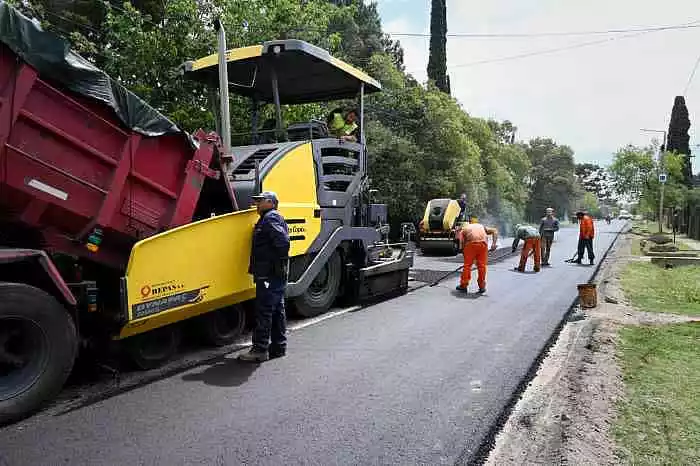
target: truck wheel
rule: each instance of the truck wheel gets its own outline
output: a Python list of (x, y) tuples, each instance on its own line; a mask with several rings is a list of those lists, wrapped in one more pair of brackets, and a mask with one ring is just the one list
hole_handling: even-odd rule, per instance
[(295, 299), (294, 303), (297, 313), (303, 317), (313, 317), (325, 313), (333, 303), (338, 295), (340, 287), (342, 275), (342, 264), (340, 254), (336, 251), (332, 255), (315, 278), (305, 293)]
[(176, 354), (181, 338), (180, 326), (170, 325), (136, 335), (125, 340), (125, 348), (131, 360), (139, 369), (148, 370), (158, 367), (166, 363)]
[(77, 353), (77, 336), (75, 327), (72, 319), (64, 307), (51, 296), (42, 290), (24, 284), (0, 283), (0, 425), (20, 420), (38, 409), (42, 403), (56, 395), (61, 389), (72, 369)]
[(202, 332), (205, 339), (208, 343), (214, 346), (224, 346), (232, 344), (239, 338), (243, 331), (245, 326), (245, 311), (242, 305), (234, 305), (229, 307), (208, 313), (202, 317), (201, 324)]

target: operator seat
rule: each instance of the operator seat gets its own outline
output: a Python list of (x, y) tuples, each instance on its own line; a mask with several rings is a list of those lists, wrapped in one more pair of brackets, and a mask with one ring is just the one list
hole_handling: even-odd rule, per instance
[(320, 139), (329, 137), (328, 127), (325, 122), (317, 120), (312, 120), (308, 122), (295, 123), (288, 126), (287, 131), (288, 139), (291, 141), (300, 141), (312, 139)]

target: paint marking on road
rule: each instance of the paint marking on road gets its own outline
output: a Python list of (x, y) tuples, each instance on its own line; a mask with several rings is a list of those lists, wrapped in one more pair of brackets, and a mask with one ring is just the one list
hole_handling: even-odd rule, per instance
[(294, 325), (289, 327), (289, 330), (294, 331), (302, 329), (310, 326), (315, 325), (328, 319), (340, 316), (347, 313), (355, 311), (361, 309), (361, 306), (357, 305), (327, 313), (322, 315)]
[[(358, 310), (362, 308), (362, 306), (357, 305), (354, 306), (327, 313), (317, 317), (309, 319), (294, 325), (288, 326), (288, 331), (297, 331), (317, 324), (329, 319), (340, 316), (344, 314)], [(236, 344), (240, 347), (227, 354), (235, 356), (244, 352), (252, 346), (252, 338), (248, 338)]]
[(470, 384), (472, 392), (481, 392), (482, 387), (482, 383), (481, 380), (475, 380), (470, 383)]

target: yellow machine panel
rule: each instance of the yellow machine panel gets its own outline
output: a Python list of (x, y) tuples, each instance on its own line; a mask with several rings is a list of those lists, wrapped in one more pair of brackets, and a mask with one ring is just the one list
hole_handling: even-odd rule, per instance
[(446, 210), (443, 222), (443, 228), (446, 230), (450, 230), (452, 227), (455, 221), (459, 215), (461, 210), (459, 204), (456, 200), (451, 200)]
[[(442, 221), (442, 229), (438, 231), (443, 231), (447, 232), (451, 229), (461, 210), (459, 204), (456, 200), (450, 200), (445, 210)], [(433, 199), (427, 203), (424, 214), (423, 221), (427, 232), (429, 229), (429, 221), (431, 210), (433, 207)]]
[[(132, 250), (126, 274), (129, 322), (122, 328), (118, 338), (124, 338), (254, 298), (255, 294), (254, 283), (248, 272), (253, 230), (258, 218), (257, 211), (250, 209), (195, 222), (146, 239), (136, 244)], [(321, 230), (320, 210), (317, 201), (312, 145), (308, 143), (294, 149), (278, 162), (263, 180), (263, 190), (275, 191), (280, 199), (279, 211), (288, 222), (290, 238), (290, 257), (306, 253)]]
[(280, 211), (287, 221), (291, 241), (290, 256), (296, 256), (305, 253), (319, 234), (321, 229), (320, 209), (317, 199), (317, 186), (313, 155), (313, 148), (310, 141), (295, 148), (276, 164), (263, 180), (261, 188), (265, 191), (274, 191), (277, 195), (280, 202)]
[(124, 338), (210, 311), (250, 299), (255, 295), (252, 278), (247, 272), (249, 261), (253, 229), (258, 217), (254, 210), (247, 210), (208, 219), (165, 232), (137, 243), (132, 250), (126, 274), (129, 322), (123, 327), (119, 337)]

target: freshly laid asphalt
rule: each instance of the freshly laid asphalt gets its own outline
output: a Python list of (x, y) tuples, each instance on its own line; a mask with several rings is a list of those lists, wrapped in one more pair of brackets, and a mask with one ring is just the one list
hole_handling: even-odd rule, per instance
[[(588, 281), (595, 268), (563, 263), (575, 251), (577, 229), (563, 228), (553, 247), (552, 266), (538, 274), (513, 272), (516, 258), (490, 265), (486, 296), (464, 295), (454, 292), (454, 277), (435, 287), (424, 287), (406, 295), (292, 332), (288, 356), (255, 367), (237, 362), (233, 355), (67, 413), (41, 417), (41, 422), (24, 422), (0, 430), (0, 465), (293, 465), (433, 465), (469, 462), (566, 313), (576, 295), (576, 284)], [(596, 254), (601, 258), (624, 222), (597, 223)]]

